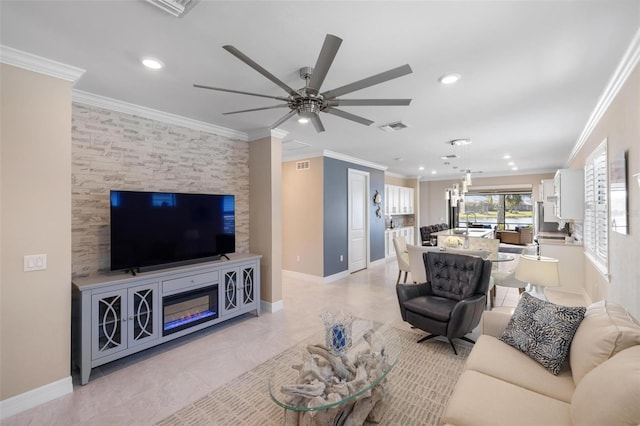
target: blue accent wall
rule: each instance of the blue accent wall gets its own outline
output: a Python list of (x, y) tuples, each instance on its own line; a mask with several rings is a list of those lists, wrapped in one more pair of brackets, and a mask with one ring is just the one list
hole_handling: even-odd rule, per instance
[[(376, 190), (381, 194), (384, 194), (384, 171), (367, 167), (328, 157), (324, 157), (324, 180), (323, 184), (324, 192), (323, 196), (324, 200), (323, 224), (324, 228), (324, 277), (348, 270), (348, 169), (356, 169), (369, 173), (369, 215), (370, 233), (369, 237), (370, 249), (370, 260), (375, 261), (384, 258), (385, 253), (384, 246), (384, 217), (378, 218), (375, 213), (376, 207), (372, 200)], [(344, 255), (344, 261), (340, 262), (340, 254)]]

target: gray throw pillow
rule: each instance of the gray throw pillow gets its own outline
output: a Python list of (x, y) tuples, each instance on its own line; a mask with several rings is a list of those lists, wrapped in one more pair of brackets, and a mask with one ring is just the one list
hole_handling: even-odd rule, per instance
[(560, 372), (561, 366), (567, 356), (572, 339), (586, 312), (586, 307), (568, 307), (554, 304), (550, 302), (541, 300), (524, 292), (500, 340), (519, 350), (538, 362), (555, 375)]

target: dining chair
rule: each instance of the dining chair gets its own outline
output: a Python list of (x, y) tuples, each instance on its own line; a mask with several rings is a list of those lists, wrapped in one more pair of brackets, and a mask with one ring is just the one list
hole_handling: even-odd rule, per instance
[(404, 236), (398, 236), (393, 239), (393, 241), (399, 270), (397, 279), (396, 284), (400, 282), (402, 272), (404, 272), (404, 284), (407, 280), (407, 276), (410, 271), (409, 257), (408, 256), (406, 240)]
[(423, 254), (429, 252), (436, 252), (440, 250), (438, 247), (409, 245), (408, 243), (407, 247), (411, 277), (412, 281), (417, 284), (427, 282), (427, 276), (426, 265), (423, 258)]

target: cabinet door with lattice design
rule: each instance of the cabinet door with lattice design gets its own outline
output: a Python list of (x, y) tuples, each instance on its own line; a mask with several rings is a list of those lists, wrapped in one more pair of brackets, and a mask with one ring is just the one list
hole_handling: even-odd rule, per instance
[(236, 311), (240, 308), (239, 299), (240, 294), (239, 287), (240, 271), (238, 267), (234, 267), (221, 270), (222, 285), (222, 289), (219, 293), (220, 316)]
[(112, 292), (99, 294), (92, 296), (92, 359), (97, 359), (125, 349), (127, 348), (127, 328), (123, 326), (125, 321), (127, 304), (126, 305), (127, 289)]
[(130, 347), (160, 338), (160, 312), (159, 305), (158, 284), (155, 283), (147, 285), (128, 289), (128, 316), (126, 320), (128, 335), (128, 346)]
[(241, 266), (242, 281), (241, 284), (241, 292), (242, 303), (243, 307), (247, 305), (252, 305), (255, 301), (255, 297), (254, 290), (255, 282), (254, 277), (255, 273), (255, 269), (254, 265)]

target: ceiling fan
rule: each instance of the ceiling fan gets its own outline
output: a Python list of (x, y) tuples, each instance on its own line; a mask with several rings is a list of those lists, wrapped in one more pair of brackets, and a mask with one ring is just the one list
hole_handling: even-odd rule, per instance
[(411, 67), (407, 64), (331, 90), (320, 92), (322, 84), (343, 40), (335, 35), (327, 34), (316, 62), (315, 67), (304, 67), (299, 70), (300, 76), (305, 82), (305, 87), (295, 90), (272, 74), (230, 44), (222, 47), (284, 90), (288, 96), (273, 96), (195, 84), (194, 87), (279, 100), (282, 104), (270, 106), (223, 113), (225, 115), (288, 107), (290, 111), (274, 123), (270, 129), (275, 128), (297, 114), (300, 122), (312, 122), (317, 132), (321, 132), (325, 130), (319, 115), (321, 111), (366, 125), (371, 125), (373, 121), (337, 108), (339, 106), (405, 106), (410, 104), (411, 99), (338, 99), (338, 97), (412, 73)]

